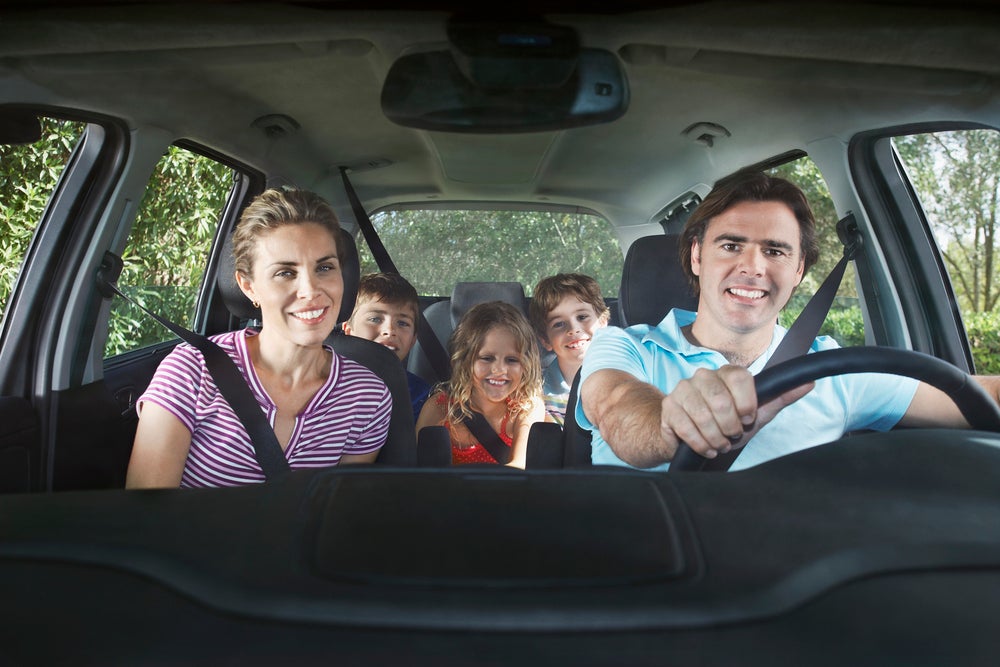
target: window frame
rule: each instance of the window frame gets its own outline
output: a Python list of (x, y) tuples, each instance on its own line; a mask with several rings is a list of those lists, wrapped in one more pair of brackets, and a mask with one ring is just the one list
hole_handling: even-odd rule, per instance
[[(85, 376), (86, 350), (82, 344), (66, 351), (64, 341), (88, 338), (86, 332), (93, 329), (99, 318), (100, 305), (95, 296), (80, 302), (74, 296), (82, 281), (58, 281), (52, 277), (68, 272), (77, 276), (89, 276), (86, 258), (93, 236), (100, 225), (111, 191), (123, 172), (130, 139), (127, 129), (120, 122), (105, 118), (89, 117), (59, 109), (32, 106), (31, 111), (41, 116), (88, 124), (54, 187), (28, 247), (18, 275), (12, 286), (0, 334), (0, 394), (30, 396), (36, 401), (46, 402), (49, 390), (79, 384)], [(23, 359), (36, 359), (34, 368), (24, 363)]]

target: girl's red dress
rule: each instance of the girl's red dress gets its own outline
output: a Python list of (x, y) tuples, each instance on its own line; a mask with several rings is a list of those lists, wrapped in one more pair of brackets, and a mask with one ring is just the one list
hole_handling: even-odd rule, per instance
[[(452, 461), (453, 465), (481, 463), (497, 464), (498, 462), (480, 443), (476, 442), (470, 447), (458, 447), (452, 444)], [(501, 429), (498, 435), (508, 448), (512, 446), (512, 437), (507, 432), (507, 425), (510, 414), (510, 409), (505, 413), (501, 423)], [(446, 406), (448, 397), (442, 392), (436, 399), (439, 405)], [(443, 425), (451, 432), (452, 426), (450, 421), (446, 420)]]

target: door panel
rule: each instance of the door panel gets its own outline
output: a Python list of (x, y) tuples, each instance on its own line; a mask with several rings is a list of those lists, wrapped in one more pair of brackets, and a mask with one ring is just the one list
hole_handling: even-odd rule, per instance
[(0, 397), (0, 493), (14, 493), (35, 491), (40, 489), (42, 476), (41, 463), (41, 442), (37, 414), (29, 401), (18, 397)]

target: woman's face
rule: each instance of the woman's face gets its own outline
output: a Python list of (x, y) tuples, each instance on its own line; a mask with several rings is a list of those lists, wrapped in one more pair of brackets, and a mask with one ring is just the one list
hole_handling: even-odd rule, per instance
[(264, 329), (271, 335), (278, 335), (298, 345), (307, 346), (321, 345), (334, 328), (339, 312), (344, 288), (335, 238), (326, 228), (316, 223), (307, 222), (280, 226), (259, 236), (254, 249), (252, 275), (249, 279), (238, 272), (237, 282), (248, 298), (260, 304)]
[(504, 402), (520, 385), (523, 373), (521, 356), (513, 333), (503, 327), (493, 327), (487, 332), (482, 346), (476, 356), (473, 369), (473, 402), (482, 407), (489, 403)]

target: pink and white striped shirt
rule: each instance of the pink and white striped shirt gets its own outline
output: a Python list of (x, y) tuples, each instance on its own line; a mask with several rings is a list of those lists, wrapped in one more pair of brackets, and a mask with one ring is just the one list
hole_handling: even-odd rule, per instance
[[(254, 455), (252, 444), (244, 427), (213, 381), (197, 348), (181, 343), (161, 362), (149, 386), (139, 399), (139, 410), (145, 401), (156, 403), (173, 414), (191, 431), (192, 439), (180, 487), (218, 487), (263, 482), (265, 477)], [(329, 378), (296, 419), (291, 437), (284, 453), (292, 469), (312, 468), (336, 465), (343, 455), (365, 454), (379, 450), (387, 438), (391, 412), (391, 395), (384, 382), (367, 368), (333, 352)], [(251, 328), (210, 337), (233, 359), (272, 426), (277, 409), (257, 377), (248, 354), (246, 337), (258, 334)]]

